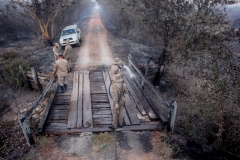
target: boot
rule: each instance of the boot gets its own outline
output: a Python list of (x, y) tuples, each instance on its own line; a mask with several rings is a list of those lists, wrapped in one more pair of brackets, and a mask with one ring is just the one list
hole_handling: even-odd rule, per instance
[(67, 84), (64, 84), (65, 92), (67, 89)]
[(60, 86), (61, 90), (61, 93), (64, 93), (64, 86)]
[(115, 129), (115, 126), (111, 125), (108, 127), (111, 129)]

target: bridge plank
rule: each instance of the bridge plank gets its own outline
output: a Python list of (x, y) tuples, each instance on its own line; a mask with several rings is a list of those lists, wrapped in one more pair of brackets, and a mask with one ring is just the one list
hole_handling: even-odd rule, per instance
[(68, 110), (51, 110), (50, 113), (50, 115), (52, 115), (56, 116), (54, 115), (58, 116), (62, 116), (63, 114), (63, 116), (68, 115)]
[(103, 108), (110, 108), (110, 104), (108, 103), (92, 103), (92, 109)]
[(89, 81), (91, 82), (91, 86), (97, 87), (101, 87), (105, 88), (104, 79), (102, 76), (102, 81), (96, 81), (98, 82), (93, 81)]
[(123, 112), (123, 116), (124, 120), (126, 126), (130, 126), (131, 124), (128, 116), (127, 113), (126, 109), (124, 108)]
[(112, 113), (113, 111), (113, 103), (112, 99), (109, 94), (109, 91), (110, 79), (107, 71), (103, 71), (102, 73), (104, 78), (104, 81), (107, 92), (108, 101), (110, 105), (111, 109)]
[(167, 125), (168, 123), (168, 121), (166, 117), (164, 116), (163, 115), (160, 109), (161, 108), (156, 107), (150, 98), (149, 100), (148, 98), (148, 101), (151, 105), (158, 116), (163, 125)]
[[(144, 92), (142, 92), (142, 93), (153, 109), (159, 118), (163, 125), (167, 125), (168, 121), (166, 117), (164, 116), (163, 115), (161, 111), (161, 109), (154, 105), (153, 101), (149, 98), (148, 99)], [(137, 83), (135, 79), (134, 80), (135, 82), (138, 86), (140, 88), (139, 84)], [(157, 105), (161, 105), (163, 104), (159, 104)]]
[(63, 95), (67, 96), (71, 96), (72, 90), (71, 86), (70, 88), (68, 83), (67, 91), (63, 93), (59, 93), (61, 92), (57, 93), (57, 96), (61, 95), (65, 96)]
[(91, 82), (91, 91), (96, 90), (94, 89), (99, 90), (106, 90), (106, 87), (104, 86), (93, 86)]
[(103, 80), (103, 78), (99, 77), (100, 78), (95, 78), (90, 81), (91, 82), (102, 82)]
[(139, 97), (137, 98), (141, 99), (141, 103), (142, 103), (145, 110), (148, 115), (148, 117), (152, 120), (156, 119), (158, 118), (154, 111), (153, 110), (143, 94), (136, 82), (135, 83), (134, 78), (130, 79), (131, 78), (127, 78), (128, 81), (132, 87), (135, 91), (135, 94)]
[(73, 89), (72, 91), (70, 104), (68, 118), (68, 123), (67, 128), (76, 128), (77, 124), (78, 108), (78, 100), (77, 102), (78, 96), (78, 88), (79, 78), (78, 71), (76, 71), (74, 72), (73, 85)]
[(111, 115), (112, 114), (111, 110), (107, 109), (109, 110), (98, 109), (100, 110), (92, 110), (93, 115)]
[(55, 96), (55, 97), (53, 101), (54, 106), (55, 104), (62, 105), (66, 104), (70, 104), (70, 96), (64, 95), (59, 95)]
[(57, 101), (53, 102), (53, 105), (69, 105), (70, 104), (70, 100), (68, 101), (64, 101), (60, 102), (62, 101)]
[(68, 115), (64, 115), (66, 116), (62, 115), (59, 116), (50, 114), (48, 117), (48, 120), (68, 120)]
[(51, 110), (68, 110), (69, 106), (67, 105), (52, 105)]
[(92, 97), (92, 102), (99, 103), (105, 103), (103, 102), (108, 103), (109, 102), (108, 98), (106, 94), (93, 94)]
[[(146, 96), (144, 92), (141, 92), (144, 96), (150, 105), (153, 109), (157, 115), (159, 119), (163, 125), (167, 125), (168, 121), (168, 119), (162, 114), (161, 109), (157, 107), (151, 99), (152, 98), (148, 98), (148, 96)], [(135, 82), (138, 86), (140, 88), (139, 84), (137, 83), (135, 79), (134, 80)]]
[(111, 117), (109, 118), (101, 118), (93, 119), (94, 126), (97, 125), (111, 125), (112, 123), (112, 118)]
[(140, 124), (139, 120), (137, 116), (136, 112), (134, 108), (134, 105), (129, 96), (131, 95), (125, 94), (125, 100), (126, 100), (125, 102), (126, 110), (129, 116), (129, 118), (131, 122), (131, 124), (138, 125)]
[(106, 94), (107, 93), (106, 89), (99, 89), (95, 88), (97, 89), (91, 88), (91, 94)]
[(91, 70), (90, 72), (90, 76), (100, 76), (101, 74), (101, 70)]
[(54, 99), (54, 101), (69, 101), (71, 98), (71, 96), (65, 95), (58, 95), (58, 92)]
[(90, 72), (90, 82), (103, 82), (103, 79), (101, 71), (97, 71), (99, 72)]
[(78, 112), (77, 117), (78, 115), (77, 124), (77, 128), (81, 128), (82, 127), (83, 115), (83, 74), (80, 74), (79, 77), (79, 82), (78, 86), (79, 84), (78, 97)]
[(106, 115), (98, 114), (93, 114), (93, 119), (100, 118), (112, 118), (112, 115), (110, 114), (104, 114)]
[(46, 124), (46, 129), (49, 127), (51, 127), (53, 130), (60, 129), (66, 130), (67, 128), (67, 123), (55, 123), (53, 122), (51, 123), (47, 125)]
[(67, 125), (67, 119), (50, 119), (52, 120), (48, 119), (46, 122), (46, 126), (47, 125), (51, 123), (66, 123)]
[(147, 114), (144, 109), (143, 105), (142, 104), (138, 98), (129, 82), (125, 76), (124, 78), (123, 78), (126, 85), (135, 103), (138, 109), (141, 114), (141, 115), (146, 116)]
[(89, 71), (84, 71), (84, 77), (83, 94), (83, 98), (84, 96), (83, 101), (83, 126), (86, 127), (93, 127), (92, 115), (91, 104), (90, 86), (89, 75)]

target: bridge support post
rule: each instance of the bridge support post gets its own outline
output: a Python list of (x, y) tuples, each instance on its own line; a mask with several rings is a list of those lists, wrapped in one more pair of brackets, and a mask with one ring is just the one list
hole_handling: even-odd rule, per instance
[(19, 65), (19, 67), (20, 71), (24, 78), (25, 82), (28, 86), (31, 91), (33, 90), (32, 86), (28, 79), (27, 78), (26, 74), (25, 74), (23, 69), (21, 65)]
[(167, 130), (173, 132), (174, 130), (174, 126), (176, 118), (177, 107), (177, 103), (178, 102), (174, 101), (171, 103), (171, 107), (169, 115), (169, 121), (168, 125)]
[(19, 114), (18, 117), (18, 121), (23, 131), (25, 139), (26, 139), (28, 146), (30, 146), (34, 144), (35, 143), (31, 133), (29, 125), (26, 120), (25, 118), (26, 117), (21, 114)]
[(37, 74), (34, 67), (31, 67), (31, 71), (33, 75), (33, 79), (37, 86), (40, 93), (42, 92), (42, 87), (40, 83), (39, 82)]

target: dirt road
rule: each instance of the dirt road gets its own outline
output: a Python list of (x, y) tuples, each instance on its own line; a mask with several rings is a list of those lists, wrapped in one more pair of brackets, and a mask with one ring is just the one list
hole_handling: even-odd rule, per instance
[(85, 32), (86, 32), (84, 38), (83, 36), (83, 41), (79, 50), (77, 53), (78, 54), (78, 58), (76, 62), (75, 70), (85, 70), (94, 69), (100, 67), (109, 67), (109, 69), (113, 61), (112, 54), (109, 46), (107, 42), (107, 31), (105, 27), (103, 25), (100, 16), (99, 12), (96, 10), (91, 16), (87, 24), (87, 28)]

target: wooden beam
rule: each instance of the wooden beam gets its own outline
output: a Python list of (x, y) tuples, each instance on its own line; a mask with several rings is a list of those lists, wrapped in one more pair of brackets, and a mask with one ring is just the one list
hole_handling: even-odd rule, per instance
[(125, 102), (126, 110), (129, 116), (129, 118), (131, 122), (131, 124), (135, 125), (139, 125), (140, 123), (135, 110), (134, 107), (133, 103), (130, 98), (128, 94), (125, 94), (125, 100), (126, 100)]
[(51, 115), (58, 116), (67, 116), (68, 114), (68, 110), (61, 110), (51, 109), (49, 114)]
[(154, 104), (150, 98), (146, 100), (148, 100), (148, 101), (151, 105), (153, 109), (159, 118), (160, 122), (164, 125), (167, 125), (168, 123), (168, 121), (166, 117), (164, 116), (163, 115), (160, 109), (154, 105)]
[(69, 106), (67, 105), (52, 105), (51, 108), (53, 110), (68, 110), (69, 108)]
[[(51, 123), (50, 125), (46, 126), (45, 132), (43, 133), (50, 134), (64, 134), (68, 133), (71, 134), (85, 132), (108, 132), (115, 131), (107, 127), (91, 128), (73, 129), (66, 129), (66, 124), (57, 124)], [(123, 127), (118, 129), (118, 131), (136, 131), (151, 130), (155, 131), (156, 130), (160, 131), (164, 130), (162, 129), (160, 124), (141, 124), (141, 125), (123, 126)]]
[(53, 101), (53, 104), (56, 105), (67, 105), (68, 104), (69, 106), (70, 102), (71, 96), (65, 95), (60, 95), (57, 93)]
[(108, 103), (109, 101), (107, 94), (93, 94), (91, 95), (92, 99), (91, 101), (95, 103)]
[(107, 71), (103, 71), (102, 73), (104, 78), (105, 88), (106, 86), (107, 92), (108, 100), (110, 104), (112, 113), (113, 113), (113, 103), (112, 99), (109, 94), (109, 91), (110, 79)]
[(133, 66), (136, 71), (138, 72), (142, 79), (143, 77), (144, 81), (151, 89), (162, 102), (160, 102), (166, 106), (164, 107), (167, 107), (171, 105), (159, 95), (161, 95), (160, 93), (148, 79), (146, 78), (145, 77), (138, 67), (137, 66), (131, 59), (132, 56), (130, 55), (129, 54), (128, 58), (130, 66)]
[(92, 116), (91, 102), (90, 87), (89, 75), (89, 71), (84, 71), (84, 77), (83, 94), (83, 98), (84, 96), (83, 101), (83, 126), (86, 127), (93, 127)]
[(80, 74), (79, 77), (79, 83), (78, 98), (78, 116), (77, 114), (78, 118), (77, 123), (77, 128), (81, 128), (82, 127), (83, 113), (83, 97), (84, 99), (83, 94), (83, 74)]
[(96, 109), (100, 108), (98, 109), (103, 108), (109, 108), (110, 110), (110, 104), (108, 103), (92, 103), (92, 109)]
[[(159, 119), (162, 123), (164, 125), (166, 125), (168, 122), (167, 118), (164, 116), (163, 115), (161, 109), (159, 108), (155, 105), (154, 104), (152, 100), (146, 96), (144, 92), (141, 92), (144, 96), (148, 102), (151, 106), (151, 107), (155, 112)], [(139, 89), (140, 87), (136, 81), (135, 80), (134, 78), (135, 83), (138, 87)], [(159, 105), (161, 105), (160, 103)]]
[(111, 125), (112, 123), (112, 117), (104, 117), (100, 118), (97, 118), (93, 120), (95, 126), (96, 125)]
[(72, 91), (70, 104), (68, 118), (68, 124), (67, 128), (75, 128), (77, 127), (77, 123), (78, 109), (78, 86), (79, 80), (78, 75), (78, 71), (76, 71), (74, 72), (73, 85), (73, 89)]
[(107, 109), (105, 110), (101, 109), (98, 109), (100, 110), (94, 110), (92, 111), (93, 115), (111, 115), (112, 113), (111, 114), (111, 110)]
[(123, 118), (126, 126), (130, 126), (131, 124), (128, 116), (127, 113), (126, 109), (124, 107), (123, 114)]
[(40, 134), (43, 130), (44, 125), (46, 120), (48, 116), (49, 111), (52, 104), (52, 103), (57, 91), (57, 87), (58, 85), (57, 82), (54, 86), (53, 84), (53, 91), (49, 99), (48, 103), (46, 107), (43, 115), (38, 126), (38, 131)]
[(103, 115), (99, 114), (93, 114), (93, 119), (100, 118), (112, 118), (112, 115), (110, 114)]
[(141, 114), (141, 115), (146, 116), (147, 114), (144, 109), (143, 105), (142, 104), (135, 93), (132, 87), (129, 83), (129, 82), (125, 76), (124, 78), (123, 78), (126, 85), (135, 103), (138, 109)]
[(20, 69), (22, 75), (23, 75), (25, 82), (25, 84), (26, 82), (30, 90), (34, 90), (33, 89), (30, 82), (29, 82), (25, 73), (21, 65), (19, 65), (19, 69)]
[(33, 77), (34, 82), (36, 83), (38, 88), (39, 92), (42, 92), (42, 87), (38, 80), (38, 78), (35, 70), (34, 67), (31, 67), (31, 69)]
[(132, 87), (135, 91), (135, 92), (139, 99), (141, 99), (141, 102), (145, 110), (148, 115), (149, 118), (153, 120), (153, 119), (157, 119), (158, 118), (154, 111), (152, 110), (150, 105), (146, 99), (146, 98), (143, 94), (141, 90), (137, 85), (137, 83), (135, 83), (133, 79), (127, 78), (128, 81)]

